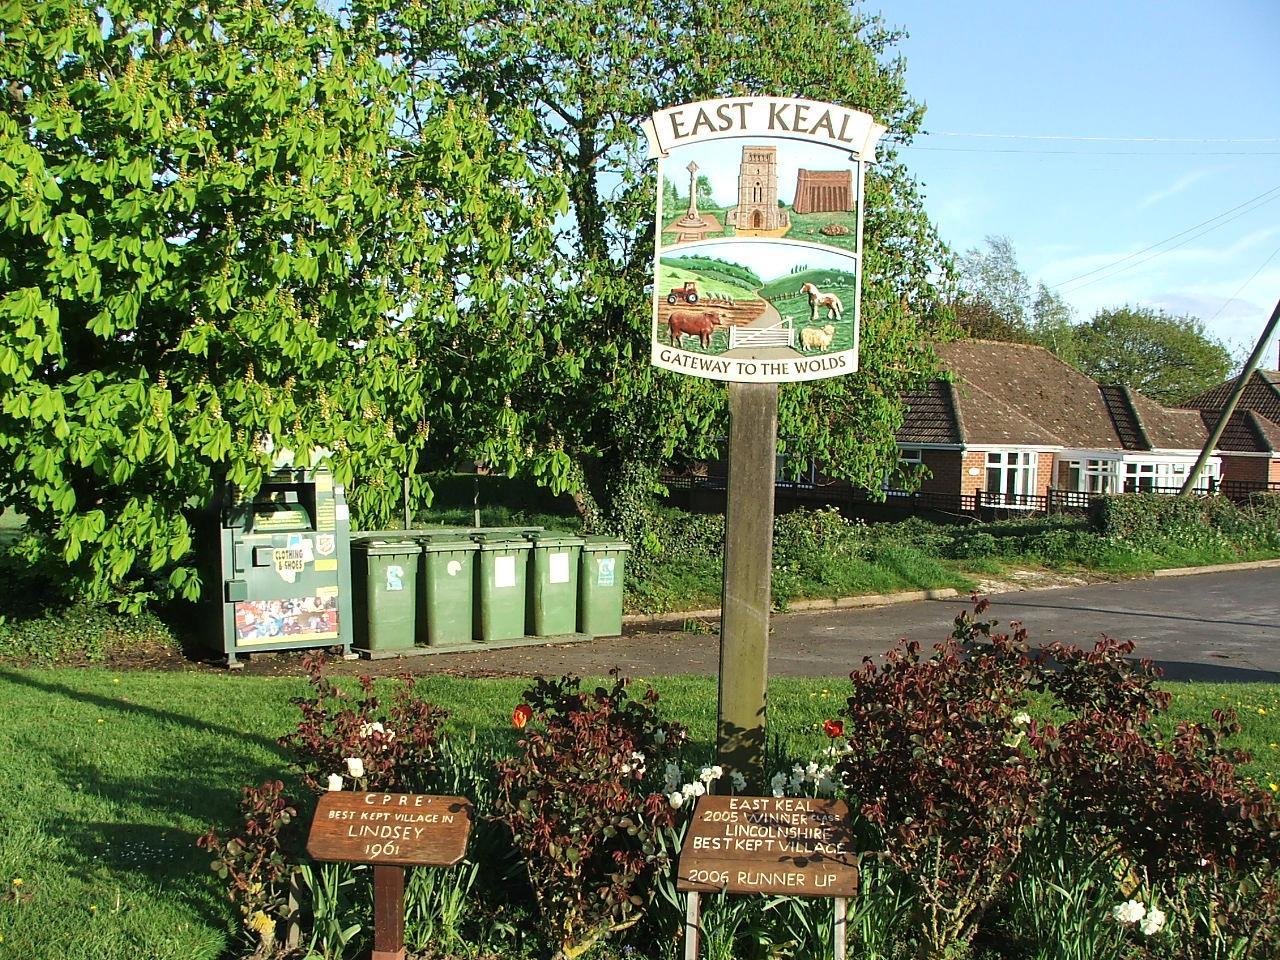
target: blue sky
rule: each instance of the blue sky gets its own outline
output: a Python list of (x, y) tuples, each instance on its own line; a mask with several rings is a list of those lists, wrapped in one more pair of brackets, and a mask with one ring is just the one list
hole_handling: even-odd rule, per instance
[[(941, 0), (874, 0), (866, 5), (911, 34), (897, 49), (906, 57), (908, 91), (927, 105), (926, 132), (900, 154), (924, 185), (927, 209), (946, 240), (958, 253), (983, 244), (985, 235), (1009, 236), (1027, 275), (1059, 291), (1085, 321), (1098, 309), (1128, 303), (1196, 316), (1240, 354), (1253, 346), (1280, 294), (1280, 73), (1274, 65), (1280, 38), (1279, 0), (1189, 0), (1045, 3), (1034, 0), (958, 3)], [(1264, 358), (1264, 366), (1277, 366), (1274, 346)]]

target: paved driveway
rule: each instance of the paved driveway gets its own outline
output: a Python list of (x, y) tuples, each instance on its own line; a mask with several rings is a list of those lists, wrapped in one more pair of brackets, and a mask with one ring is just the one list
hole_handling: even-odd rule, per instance
[[(1170, 679), (1280, 682), (1280, 568), (994, 594), (988, 615), (1004, 624), (1020, 618), (1028, 627), (1032, 641), (1061, 640), (1090, 645), (1102, 634), (1136, 641), (1136, 655), (1158, 661)], [(771, 623), (770, 670), (773, 675), (830, 676), (847, 674), (866, 656), (879, 656), (900, 637), (910, 637), (927, 646), (948, 636), (954, 616), (969, 605), (964, 598), (913, 602), (879, 608), (776, 615)], [(413, 670), (557, 675), (562, 673), (601, 674), (616, 666), (632, 677), (717, 673), (719, 638), (646, 626), (629, 628), (623, 637), (567, 645), (424, 657), (410, 665)]]

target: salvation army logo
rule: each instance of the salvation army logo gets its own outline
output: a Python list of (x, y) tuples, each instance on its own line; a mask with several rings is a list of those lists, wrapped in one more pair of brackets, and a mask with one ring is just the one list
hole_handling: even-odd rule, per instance
[(330, 534), (319, 534), (316, 538), (316, 552), (322, 556), (328, 556), (334, 554), (336, 547), (336, 539), (334, 535)]

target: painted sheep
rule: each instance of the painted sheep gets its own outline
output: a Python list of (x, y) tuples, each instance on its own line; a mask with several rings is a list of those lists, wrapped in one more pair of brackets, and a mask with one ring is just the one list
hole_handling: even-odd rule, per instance
[(834, 326), (830, 324), (820, 328), (810, 327), (801, 329), (801, 345), (806, 350), (824, 350), (830, 347), (834, 333)]

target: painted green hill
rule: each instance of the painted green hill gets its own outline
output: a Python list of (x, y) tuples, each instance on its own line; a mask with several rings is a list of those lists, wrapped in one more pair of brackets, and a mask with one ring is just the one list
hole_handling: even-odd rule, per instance
[(693, 255), (663, 257), (663, 262), (682, 269), (692, 270), (706, 276), (718, 275), (719, 279), (745, 286), (751, 289), (757, 289), (763, 285), (763, 280), (751, 270), (743, 265), (713, 257)]
[(672, 265), (664, 258), (660, 263), (658, 290), (660, 296), (664, 297), (671, 288), (682, 285), (689, 280), (697, 280), (700, 295), (704, 298), (711, 297), (729, 297), (735, 300), (756, 300), (760, 298), (756, 291), (744, 285), (739, 281), (728, 278), (721, 274), (689, 270)]
[(771, 281), (760, 288), (760, 295), (767, 298), (788, 294), (796, 294), (804, 283), (814, 283), (820, 290), (834, 287), (853, 289), (856, 285), (856, 277), (852, 272), (836, 269), (824, 268), (822, 269), (809, 269), (793, 274), (789, 274)]

